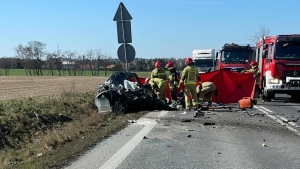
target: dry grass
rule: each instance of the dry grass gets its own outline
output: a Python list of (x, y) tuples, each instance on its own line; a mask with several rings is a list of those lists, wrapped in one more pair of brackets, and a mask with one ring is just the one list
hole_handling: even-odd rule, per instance
[(64, 76), (60, 77), (50, 76), (1, 76), (0, 81), (1, 88), (0, 89), (0, 96), (1, 96), (0, 100), (6, 100), (20, 98), (29, 98), (33, 97), (42, 96), (58, 95), (67, 91), (72, 91), (72, 92), (97, 90), (99, 84), (103, 82), (107, 77), (99, 77), (77, 76)]
[[(145, 114), (143, 112), (123, 115), (103, 114), (99, 114), (94, 104), (95, 90), (101, 82), (96, 78), (87, 82), (88, 78), (76, 79), (79, 77), (65, 78), (67, 77), (55, 79), (35, 77), (35, 83), (40, 85), (35, 89), (36, 95), (30, 95), (30, 97), (24, 97), (25, 95), (19, 95), (13, 100), (7, 99), (0, 101), (0, 123), (1, 127), (0, 134), (0, 168), (8, 169), (12, 168), (31, 169), (61, 168), (62, 166), (67, 165), (69, 161), (74, 159), (85, 150), (89, 149), (102, 139), (111, 135), (126, 126), (128, 120), (136, 119)], [(4, 95), (4, 89), (8, 90), (17, 85), (13, 84), (21, 80), (14, 77), (10, 78), (6, 77), (0, 80), (1, 85), (4, 80), (5, 87), (0, 90)], [(14, 90), (19, 89), (30, 89), (32, 83), (26, 83), (26, 77), (23, 83), (19, 83), (20, 87), (14, 87)], [(63, 88), (58, 81), (63, 82), (68, 86)], [(47, 89), (55, 92), (50, 92), (45, 95), (43, 92)], [(71, 122), (61, 117), (68, 117), (72, 119)], [(43, 82), (51, 85), (41, 87)], [(5, 98), (10, 98), (7, 93)], [(79, 85), (79, 81), (84, 84)], [(37, 96), (44, 96), (46, 97), (35, 97)], [(65, 116), (58, 116), (62, 114)], [(56, 85), (52, 84), (56, 82)]]

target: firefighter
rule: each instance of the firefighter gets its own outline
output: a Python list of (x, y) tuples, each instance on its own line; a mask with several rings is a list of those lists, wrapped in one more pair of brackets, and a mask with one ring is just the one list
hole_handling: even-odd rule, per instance
[(213, 92), (216, 97), (218, 96), (218, 91), (215, 84), (212, 82), (203, 82), (201, 86), (200, 84), (197, 88), (197, 92), (198, 98), (203, 98), (205, 95), (205, 99), (208, 103), (208, 105), (211, 105), (212, 103), (212, 99), (211, 95)]
[(260, 97), (264, 100), (261, 100), (264, 102), (265, 101), (265, 97), (259, 88), (260, 82), (260, 74), (261, 74), (259, 69), (258, 67), (258, 63), (256, 61), (252, 61), (250, 64), (251, 68), (247, 70), (243, 71), (242, 72), (242, 73), (249, 72), (253, 73), (254, 74), (256, 78), (255, 91), (253, 101), (254, 104), (257, 104), (257, 98)]
[(151, 73), (151, 77), (149, 83), (152, 87), (157, 93), (159, 99), (165, 100), (166, 98), (166, 86), (168, 78), (167, 74), (166, 73), (161, 67), (161, 64), (158, 60), (155, 64), (155, 68)]
[(179, 73), (178, 71), (174, 66), (173, 62), (169, 61), (166, 65), (166, 67), (169, 71), (169, 75), (170, 85), (169, 85), (170, 87), (172, 100), (177, 100), (177, 92), (179, 81), (178, 82)]
[(193, 62), (192, 58), (186, 58), (185, 63), (187, 65), (184, 69), (182, 73), (182, 77), (180, 81), (180, 84), (184, 83), (184, 90), (185, 100), (186, 110), (190, 110), (191, 109), (190, 100), (190, 95), (192, 95), (192, 103), (194, 110), (198, 108), (198, 104), (196, 88), (196, 80), (200, 81), (199, 82), (199, 85), (201, 85), (201, 79), (197, 68), (193, 66)]
[(158, 99), (165, 101), (166, 99), (166, 90), (167, 82), (165, 80), (158, 78), (152, 78), (149, 80), (149, 84), (150, 84), (152, 88), (155, 92), (157, 96), (157, 100)]

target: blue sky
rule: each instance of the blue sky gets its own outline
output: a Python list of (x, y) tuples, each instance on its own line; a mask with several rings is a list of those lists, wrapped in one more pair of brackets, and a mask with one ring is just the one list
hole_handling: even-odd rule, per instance
[(20, 44), (25, 45), (30, 41), (39, 41), (46, 44), (46, 51), (51, 52), (56, 51), (58, 47), (63, 51), (76, 51), (80, 55), (84, 54), (91, 49), (101, 49), (103, 53), (107, 54), (117, 59), (117, 51), (119, 46), (117, 38), (117, 30), (116, 23), (113, 18), (121, 1), (123, 2), (133, 19), (131, 22), (132, 36), (132, 45), (136, 51), (136, 57), (141, 58), (167, 58), (171, 57), (180, 58), (191, 56), (194, 49), (202, 49), (211, 48), (220, 49), (223, 44), (227, 42), (231, 42), (243, 44), (249, 43), (249, 37), (258, 31), (258, 27), (262, 25), (271, 30), (271, 35), (280, 34), (285, 34), (300, 33), (300, 11), (299, 9), (300, 1), (296, 0), (283, 1), (261, 0), (144, 0), (124, 0), (122, 1), (112, 0), (1, 0), (0, 21), (0, 57), (7, 56), (15, 56), (14, 48)]

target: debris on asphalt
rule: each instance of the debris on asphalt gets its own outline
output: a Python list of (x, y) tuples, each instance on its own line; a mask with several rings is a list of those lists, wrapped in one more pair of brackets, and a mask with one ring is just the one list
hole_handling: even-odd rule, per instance
[(187, 134), (187, 137), (191, 137), (190, 133), (188, 136)]
[(215, 125), (215, 122), (204, 122), (204, 125)]
[(201, 111), (197, 111), (194, 115), (194, 117), (203, 117), (205, 113)]
[(263, 116), (263, 118), (265, 114), (263, 113), (251, 113), (248, 111), (244, 111), (244, 113), (246, 113), (250, 116)]
[(267, 147), (267, 146), (264, 142), (262, 145), (263, 147)]
[(144, 139), (148, 139), (145, 135), (143, 138)]
[(289, 120), (289, 122), (298, 122), (299, 121), (299, 117), (294, 119)]
[(191, 122), (193, 120), (189, 119), (184, 119), (180, 122)]

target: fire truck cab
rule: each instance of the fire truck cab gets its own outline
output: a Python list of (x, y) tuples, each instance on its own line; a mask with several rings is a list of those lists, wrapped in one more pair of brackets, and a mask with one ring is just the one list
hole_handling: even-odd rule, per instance
[(261, 71), (260, 84), (260, 88), (264, 93), (266, 97), (266, 101), (270, 101), (275, 98), (275, 93), (281, 93), (291, 95), (291, 99), (295, 99), (299, 96), (300, 92), (300, 35), (292, 34), (294, 35), (279, 35), (267, 37), (263, 38), (257, 42), (256, 47), (256, 60), (259, 64), (259, 68)]
[(233, 43), (227, 43), (223, 45), (222, 49), (217, 52), (216, 54), (217, 70), (222, 69), (226, 69), (231, 71), (240, 72), (248, 68), (250, 63), (253, 59), (252, 54), (255, 53), (255, 47), (251, 47), (249, 44), (245, 45), (240, 45)]

